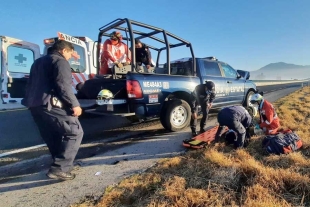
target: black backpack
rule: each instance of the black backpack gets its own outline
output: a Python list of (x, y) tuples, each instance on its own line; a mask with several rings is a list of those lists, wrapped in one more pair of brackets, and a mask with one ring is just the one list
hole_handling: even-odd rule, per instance
[(287, 154), (295, 151), (302, 147), (302, 142), (299, 136), (294, 132), (288, 129), (280, 132), (274, 135), (271, 135), (265, 136), (262, 142), (262, 146), (268, 154), (276, 154), (278, 155), (283, 154)]

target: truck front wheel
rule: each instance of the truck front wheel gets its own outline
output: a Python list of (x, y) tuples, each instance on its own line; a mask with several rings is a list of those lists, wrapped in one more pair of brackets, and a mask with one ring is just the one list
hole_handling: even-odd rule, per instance
[(251, 91), (248, 91), (247, 95), (243, 104), (244, 107), (248, 107), (253, 106), (250, 102), (251, 97), (254, 95), (254, 91), (250, 90)]
[(161, 113), (161, 115), (160, 119), (163, 126), (166, 129), (174, 132), (179, 131), (183, 129), (189, 125), (191, 116), (191, 110), (189, 104), (185, 101), (180, 99), (177, 99), (169, 101), (163, 109), (163, 113)]

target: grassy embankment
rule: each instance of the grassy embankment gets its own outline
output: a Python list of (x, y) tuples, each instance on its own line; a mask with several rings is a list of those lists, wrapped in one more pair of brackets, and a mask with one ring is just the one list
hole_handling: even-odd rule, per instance
[(302, 138), (304, 146), (297, 152), (287, 155), (275, 156), (277, 155), (266, 156), (261, 147), (262, 137), (253, 137), (249, 146), (245, 149), (233, 151), (231, 146), (227, 146), (223, 143), (213, 145), (201, 150), (193, 150), (182, 156), (161, 160), (156, 167), (151, 168), (144, 173), (126, 178), (117, 185), (107, 188), (102, 198), (95, 205), (88, 202), (78, 205), (79, 207), (92, 206), (100, 207), (109, 206), (132, 206), (141, 207), (154, 206), (158, 207), (219, 206), (260, 206), (264, 207), (273, 206), (283, 207), (288, 206), (310, 206), (310, 92), (310, 88), (306, 87), (281, 99), (274, 103), (283, 128), (289, 128), (293, 130)]

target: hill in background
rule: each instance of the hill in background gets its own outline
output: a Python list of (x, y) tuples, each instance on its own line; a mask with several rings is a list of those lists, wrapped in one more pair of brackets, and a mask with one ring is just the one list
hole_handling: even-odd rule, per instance
[(279, 63), (271, 63), (259, 69), (254, 71), (250, 71), (251, 77), (250, 79), (255, 80), (284, 80), (301, 79), (305, 79), (310, 78), (310, 65), (302, 66), (300, 65), (290, 64), (282, 62), (277, 62)]

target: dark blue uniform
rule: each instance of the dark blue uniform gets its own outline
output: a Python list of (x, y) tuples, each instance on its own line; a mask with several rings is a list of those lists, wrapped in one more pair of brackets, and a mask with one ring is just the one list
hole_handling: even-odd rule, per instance
[[(215, 86), (213, 82), (209, 81), (206, 82), (208, 83), (196, 86), (195, 91), (192, 93), (191, 98), (191, 102), (190, 107), (191, 105), (192, 114), (194, 113), (198, 113), (198, 107), (200, 104), (203, 115), (203, 116), (200, 122), (200, 132), (204, 132), (204, 127), (205, 127), (208, 116), (209, 109), (207, 108), (207, 104), (212, 103), (214, 100), (216, 95), (215, 94)], [(192, 116), (191, 118), (190, 125), (193, 135), (196, 135), (196, 131), (197, 119)], [(206, 87), (208, 88), (210, 92), (206, 94)]]
[(151, 57), (151, 53), (148, 47), (143, 43), (142, 44), (141, 42), (142, 46), (141, 48), (135, 48), (136, 56), (136, 62), (139, 63), (146, 65), (149, 65), (153, 67), (155, 66), (152, 64)]
[[(50, 54), (35, 60), (31, 68), (30, 75), (27, 86), (25, 98), (22, 100), (22, 104), (29, 108), (33, 118), (39, 129), (41, 136), (47, 145), (54, 161), (51, 167), (51, 170), (64, 172), (68, 172), (72, 169), (74, 160), (78, 151), (81, 142), (83, 137), (83, 130), (78, 118), (73, 116), (72, 108), (79, 106), (79, 103), (72, 90), (71, 85), (72, 81), (71, 68), (67, 60), (58, 52), (54, 51)], [(53, 106), (51, 101), (52, 95), (58, 98), (62, 104), (62, 108)]]
[(237, 148), (239, 147), (243, 147), (246, 135), (246, 129), (249, 128), (252, 122), (252, 118), (248, 112), (244, 107), (240, 106), (230, 106), (224, 108), (218, 113), (218, 117), (217, 117), (219, 124), (220, 125), (216, 134), (215, 141), (217, 142), (224, 132), (226, 127), (235, 131), (238, 135), (237, 140), (235, 143), (235, 147)]

